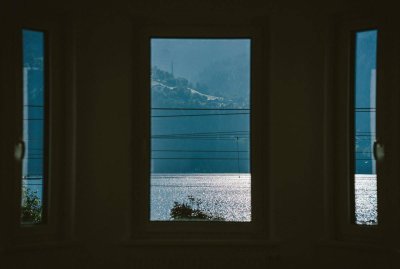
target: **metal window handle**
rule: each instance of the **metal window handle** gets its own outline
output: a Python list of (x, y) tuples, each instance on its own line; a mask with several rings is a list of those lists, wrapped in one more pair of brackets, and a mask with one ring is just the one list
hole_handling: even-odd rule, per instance
[(25, 142), (22, 140), (21, 140), (17, 142), (14, 149), (14, 156), (17, 161), (22, 161), (25, 156), (26, 147), (25, 146)]
[(373, 155), (375, 160), (378, 161), (383, 161), (384, 157), (384, 145), (383, 145), (379, 142), (378, 141), (374, 141), (373, 148)]

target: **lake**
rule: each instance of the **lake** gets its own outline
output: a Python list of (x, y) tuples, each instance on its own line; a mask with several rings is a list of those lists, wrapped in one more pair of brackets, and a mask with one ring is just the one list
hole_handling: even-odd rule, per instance
[(378, 218), (378, 212), (377, 189), (377, 176), (372, 174), (355, 174), (355, 204), (356, 224), (371, 225), (377, 224)]
[(152, 174), (151, 183), (151, 210), (150, 215), (152, 221), (161, 220), (170, 220), (170, 211), (173, 206), (174, 202), (188, 202), (187, 196), (191, 196), (204, 202), (200, 205), (200, 209), (207, 210), (214, 215), (222, 216), (226, 221), (243, 222), (247, 222), (251, 221), (251, 174), (219, 174)]
[[(173, 206), (174, 202), (189, 202), (187, 197), (191, 196), (202, 201), (200, 208), (205, 209), (215, 215), (223, 217), (225, 221), (240, 222), (251, 222), (251, 174), (152, 174), (151, 183), (151, 220), (156, 221), (161, 221), (170, 220), (170, 211)], [(356, 224), (376, 225), (377, 219), (376, 175), (355, 175), (356, 193)]]

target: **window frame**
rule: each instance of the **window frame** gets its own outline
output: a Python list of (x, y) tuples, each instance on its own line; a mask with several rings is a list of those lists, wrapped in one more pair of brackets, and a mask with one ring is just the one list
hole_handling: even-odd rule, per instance
[[(44, 16), (40, 18), (27, 15), (23, 19), (19, 16), (12, 21), (9, 34), (12, 50), (7, 60), (11, 67), (8, 82), (15, 90), (7, 94), (10, 100), (15, 100), (5, 105), (5, 111), (12, 111), (15, 116), (10, 122), (11, 130), (7, 137), (8, 146), (6, 159), (13, 168), (7, 172), (8, 179), (5, 184), (8, 199), (9, 215), (7, 226), (11, 232), (6, 236), (7, 249), (29, 244), (42, 244), (47, 242), (72, 241), (74, 232), (74, 205), (73, 201), (75, 176), (75, 145), (76, 141), (75, 134), (75, 92), (73, 62), (75, 56), (70, 41), (72, 33), (63, 23), (63, 18), (51, 18)], [(45, 57), (44, 82), (45, 97), (44, 150), (45, 151), (43, 172), (44, 176), (44, 194), (43, 198), (46, 212), (44, 222), (37, 224), (21, 224), (22, 160), (18, 161), (14, 157), (14, 148), (21, 139), (23, 130), (23, 74), (22, 70), (23, 62), (23, 30), (38, 31), (44, 33), (44, 53)], [(67, 57), (72, 57), (69, 61)], [(71, 78), (71, 82), (66, 81)]]
[[(268, 152), (268, 128), (264, 127), (269, 121), (269, 114), (265, 104), (269, 102), (268, 93), (263, 87), (268, 84), (268, 77), (266, 83), (262, 83), (268, 71), (268, 61), (266, 60), (267, 38), (265, 31), (265, 21), (260, 22), (231, 25), (224, 23), (207, 24), (202, 22), (187, 25), (169, 23), (140, 25), (136, 28), (134, 33), (137, 42), (132, 51), (139, 51), (138, 58), (133, 60), (141, 66), (136, 78), (138, 90), (134, 92), (136, 97), (132, 104), (132, 115), (143, 115), (138, 118), (134, 117), (132, 137), (132, 152), (140, 152), (140, 156), (132, 156), (133, 193), (132, 206), (130, 241), (137, 241), (143, 239), (150, 240), (185, 241), (198, 242), (204, 240), (211, 240), (234, 241), (246, 239), (251, 241), (267, 240), (269, 232), (269, 201), (271, 197), (269, 193), (269, 155), (261, 152)], [(151, 57), (150, 44), (152, 38), (193, 38), (222, 39), (247, 38), (251, 39), (251, 87), (250, 98), (251, 102), (250, 127), (251, 192), (252, 222), (211, 222), (150, 221), (150, 188), (151, 164), (150, 159), (151, 109), (150, 87)]]
[[(50, 44), (49, 31), (45, 29), (31, 28), (25, 27), (21, 29), (21, 39), (17, 41), (22, 45), (23, 43), (23, 31), (25, 30), (43, 33), (44, 61), (43, 75), (44, 91), (44, 107), (43, 138), (43, 181), (42, 222), (37, 224), (22, 223), (20, 219), (20, 226), (24, 228), (34, 226), (42, 226), (47, 224), (49, 212), (49, 185), (51, 184), (50, 179), (49, 163), (50, 155), (49, 157), (50, 139), (50, 107), (52, 106), (50, 98), (50, 92), (52, 87), (50, 79), (52, 76), (50, 66), (51, 59), (50, 56), (51, 53), (49, 48)], [(18, 93), (18, 99), (23, 100), (23, 91), (24, 76), (18, 80), (22, 83), (22, 91)], [(22, 126), (19, 132), (22, 136), (18, 139), (23, 142), (26, 151), (27, 144), (22, 137), (24, 129), (23, 127), (24, 123), (22, 123)], [(23, 114), (24, 105), (22, 102), (22, 114), (20, 108), (17, 111), (18, 118), (23, 118)], [(22, 199), (22, 183), (18, 189), (21, 202)], [(22, 178), (22, 169), (17, 170), (17, 177)], [(21, 67), (23, 67), (23, 46), (20, 51), (22, 52), (21, 56)], [(21, 213), (21, 204), (19, 210)], [(21, 163), (21, 168), (24, 166)], [(24, 157), (27, 158), (26, 153)], [(23, 160), (19, 161), (23, 163)], [(50, 219), (49, 221), (54, 221)], [(20, 97), (20, 93), (22, 93)]]
[[(379, 201), (378, 189), (377, 188), (378, 204), (378, 215), (377, 217), (378, 221), (376, 225), (355, 224), (356, 218), (355, 213), (356, 209), (355, 192), (355, 171), (356, 167), (355, 162), (356, 158), (355, 147), (355, 131), (356, 127), (355, 106), (356, 94), (355, 96), (356, 64), (356, 37), (357, 33), (374, 30), (377, 30), (377, 40), (376, 63), (376, 68), (377, 72), (376, 79), (376, 112), (375, 110), (377, 120), (376, 123), (376, 138), (379, 139), (382, 127), (378, 113), (378, 107), (382, 107), (380, 103), (381, 98), (381, 94), (378, 94), (381, 85), (380, 80), (380, 71), (381, 69), (379, 57), (381, 56), (380, 45), (380, 41), (381, 35), (378, 27), (368, 27), (357, 30), (351, 29), (351, 42), (350, 46), (349, 75), (349, 109), (353, 112), (349, 120), (349, 134), (350, 142), (349, 153), (348, 151), (350, 161), (349, 166), (349, 176), (350, 206), (350, 220), (354, 225), (363, 226), (380, 226)], [(376, 159), (376, 166), (377, 184), (382, 174), (381, 171), (381, 163)]]
[(388, 97), (385, 89), (389, 89), (390, 79), (384, 70), (389, 69), (388, 62), (390, 55), (382, 50), (388, 46), (389, 37), (386, 24), (382, 19), (376, 18), (342, 17), (336, 24), (334, 30), (335, 46), (332, 54), (334, 67), (333, 72), (333, 87), (328, 87), (327, 100), (328, 112), (325, 120), (331, 120), (332, 124), (328, 124), (326, 131), (327, 140), (329, 144), (326, 148), (326, 157), (328, 161), (328, 168), (332, 175), (327, 175), (329, 184), (333, 189), (328, 191), (334, 201), (333, 206), (333, 211), (329, 218), (332, 225), (332, 232), (335, 239), (341, 240), (377, 242), (383, 242), (391, 217), (388, 203), (390, 199), (387, 194), (389, 178), (385, 170), (390, 169), (387, 160), (377, 164), (378, 225), (361, 225), (355, 224), (354, 163), (354, 115), (355, 43), (355, 36), (357, 32), (376, 29), (378, 31), (377, 46), (376, 113), (376, 137), (386, 145), (391, 143), (389, 134), (385, 130), (389, 122), (384, 118), (387, 108)]

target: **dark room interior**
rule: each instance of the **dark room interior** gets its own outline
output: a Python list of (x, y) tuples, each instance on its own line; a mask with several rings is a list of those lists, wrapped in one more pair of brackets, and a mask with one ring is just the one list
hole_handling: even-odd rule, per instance
[[(2, 0), (0, 4), (0, 123), (0, 269), (183, 268), (267, 268), (276, 269), (303, 268), (371, 268), (400, 269), (400, 65), (400, 16), (395, 1), (327, 0), (176, 0), (52, 1)], [(169, 211), (175, 198), (161, 196), (180, 187), (173, 185), (164, 188), (162, 174), (180, 185), (178, 175), (192, 176), (190, 183), (199, 184), (193, 173), (208, 176), (212, 182), (216, 173), (234, 175), (236, 190), (248, 198), (221, 198), (213, 206), (225, 205), (230, 214), (200, 212), (207, 203), (189, 195), (189, 203), (175, 203), (175, 211)], [(190, 217), (178, 215), (183, 207), (193, 206)], [(208, 188), (216, 193), (223, 187), (213, 182)], [(180, 190), (190, 192), (194, 187), (184, 185)]]

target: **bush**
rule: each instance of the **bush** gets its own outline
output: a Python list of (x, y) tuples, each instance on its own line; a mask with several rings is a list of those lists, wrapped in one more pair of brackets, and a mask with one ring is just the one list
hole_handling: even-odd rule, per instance
[(178, 202), (174, 202), (174, 205), (170, 212), (170, 216), (172, 220), (203, 220), (218, 221), (222, 221), (225, 219), (218, 215), (213, 214), (207, 210), (200, 207), (203, 203), (202, 199), (197, 199), (190, 195), (187, 197), (190, 202), (184, 202), (180, 203)]
[(38, 196), (36, 191), (34, 191), (29, 188), (23, 188), (22, 195), (21, 217), (21, 219), (22, 223), (26, 223), (35, 224), (40, 223), (42, 220), (42, 207), (41, 202)]

